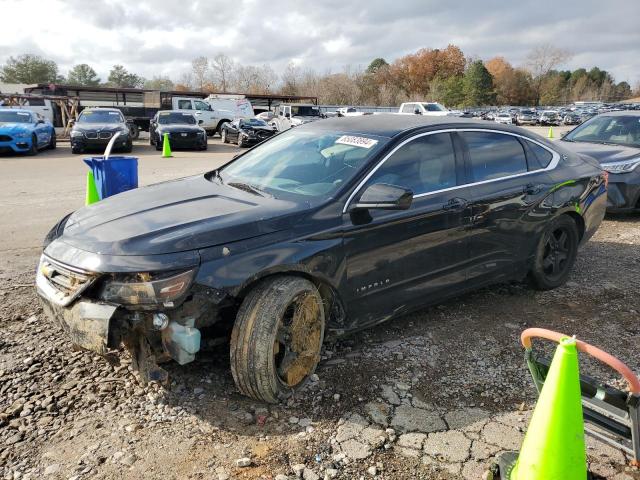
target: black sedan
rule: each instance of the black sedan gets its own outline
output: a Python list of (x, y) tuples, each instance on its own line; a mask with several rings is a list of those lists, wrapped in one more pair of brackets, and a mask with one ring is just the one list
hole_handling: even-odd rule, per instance
[(564, 147), (576, 153), (589, 155), (599, 161), (603, 169), (609, 172), (609, 183), (607, 209), (610, 212), (627, 212), (640, 210), (640, 111), (618, 111), (601, 114), (588, 120), (568, 133), (562, 139)]
[(82, 111), (72, 128), (70, 134), (71, 147), (72, 153), (77, 154), (81, 153), (87, 150), (104, 150), (113, 137), (117, 134), (118, 136), (115, 141), (114, 148), (127, 153), (132, 152), (132, 140), (129, 127), (123, 115), (118, 109), (106, 108), (87, 108)]
[(545, 290), (561, 286), (569, 277), (580, 246), (594, 234), (604, 217), (606, 202), (606, 175), (594, 160), (582, 157), (519, 128), (459, 118), (385, 114), (325, 120), (297, 127), (245, 152), (218, 170), (125, 192), (79, 210), (61, 220), (48, 234), (35, 281), (46, 312), (57, 320), (75, 343), (103, 354), (124, 344), (133, 353), (134, 365), (148, 378), (166, 380), (166, 374), (155, 361), (169, 357), (184, 365), (194, 359), (207, 332), (230, 333), (230, 366), (240, 392), (269, 403), (286, 399), (311, 376), (319, 361), (322, 340), (358, 330), (489, 284), (528, 278), (534, 288)]
[(195, 116), (191, 113), (180, 111), (160, 111), (154, 116), (150, 122), (149, 137), (150, 144), (155, 146), (156, 150), (162, 150), (164, 137), (168, 135), (170, 147), (173, 149), (190, 148), (202, 150), (207, 150), (208, 145), (206, 131), (198, 125), (203, 121), (196, 121)]
[(249, 119), (237, 119), (232, 122), (226, 124), (222, 127), (221, 134), (222, 141), (225, 143), (233, 142), (237, 143), (239, 147), (250, 146), (261, 142), (273, 136), (276, 132), (274, 128), (261, 119), (255, 118)]

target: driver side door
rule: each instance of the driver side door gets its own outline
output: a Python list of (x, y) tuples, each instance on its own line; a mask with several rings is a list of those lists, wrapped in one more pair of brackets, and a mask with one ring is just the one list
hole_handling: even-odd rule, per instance
[(420, 134), (403, 142), (370, 173), (351, 201), (355, 203), (369, 185), (381, 184), (395, 185), (413, 191), (413, 202), (407, 210), (397, 211), (372, 209), (364, 210), (352, 210), (348, 204), (344, 218), (344, 241), (347, 266), (345, 301), (350, 328), (360, 327), (376, 323), (455, 293), (464, 287), (470, 254), (468, 236), (471, 220), (471, 212), (468, 189), (462, 185), (464, 174), (463, 158), (450, 133)]

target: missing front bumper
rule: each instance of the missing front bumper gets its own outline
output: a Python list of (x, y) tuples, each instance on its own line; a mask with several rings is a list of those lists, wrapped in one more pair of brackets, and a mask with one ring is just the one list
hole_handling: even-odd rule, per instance
[(104, 355), (108, 352), (110, 345), (109, 339), (111, 323), (118, 307), (111, 305), (82, 301), (78, 301), (68, 308), (55, 305), (44, 299), (41, 303), (46, 314), (51, 318), (55, 319), (71, 340), (75, 344), (85, 349)]

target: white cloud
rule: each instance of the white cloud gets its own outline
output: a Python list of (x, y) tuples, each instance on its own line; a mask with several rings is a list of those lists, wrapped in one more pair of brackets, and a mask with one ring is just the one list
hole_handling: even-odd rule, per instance
[(450, 43), (460, 46), (466, 54), (487, 59), (500, 54), (517, 65), (522, 63), (528, 51), (541, 42), (552, 42), (573, 52), (574, 56), (565, 67), (572, 68), (597, 66), (611, 72), (618, 81), (626, 80), (633, 84), (640, 81), (640, 29), (636, 27), (640, 12), (640, 2), (633, 0), (611, 0), (605, 4), (598, 0), (582, 0), (578, 9), (574, 3), (545, 0), (525, 0), (509, 3), (499, 0), (446, 2), (442, 0), (405, 0), (393, 3), (381, 0), (285, 0), (187, 1), (165, 0), (0, 0), (0, 9), (5, 19), (24, 17), (25, 21), (4, 21), (0, 30), (0, 65), (11, 55), (34, 53), (56, 60), (63, 75), (76, 63), (89, 63), (104, 80), (113, 64), (122, 64), (131, 71), (147, 77), (160, 74), (177, 78), (189, 68), (191, 59), (201, 55), (211, 56), (222, 51), (242, 64), (269, 64), (278, 72), (291, 61), (302, 67), (336, 71), (347, 65), (366, 67), (373, 58), (384, 57), (389, 61), (423, 47), (441, 48)]

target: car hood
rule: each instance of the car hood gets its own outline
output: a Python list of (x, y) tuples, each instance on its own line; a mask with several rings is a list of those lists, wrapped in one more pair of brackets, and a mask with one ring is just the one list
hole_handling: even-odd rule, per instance
[(71, 215), (59, 240), (78, 249), (104, 255), (151, 255), (181, 252), (225, 244), (287, 229), (304, 209), (304, 205), (268, 197), (263, 197), (209, 180), (207, 175), (199, 175), (128, 191), (83, 208)]
[(241, 127), (241, 129), (239, 130), (250, 132), (260, 132), (275, 133), (275, 129), (273, 127), (267, 126), (251, 126), (247, 127)]
[(32, 127), (28, 124), (22, 123), (0, 123), (0, 132), (7, 133), (16, 133), (26, 131), (31, 131)]
[(158, 130), (165, 132), (196, 132), (203, 131), (201, 127), (197, 125), (177, 124), (166, 124), (158, 126)]
[(640, 157), (640, 148), (628, 147), (620, 145), (607, 145), (584, 142), (580, 142), (562, 141), (562, 146), (571, 151), (576, 153), (588, 155), (596, 159), (601, 163), (624, 161), (634, 158)]
[(88, 131), (93, 130), (112, 131), (116, 131), (122, 128), (126, 124), (116, 123), (118, 124), (110, 123), (79, 123), (73, 126), (73, 130)]

